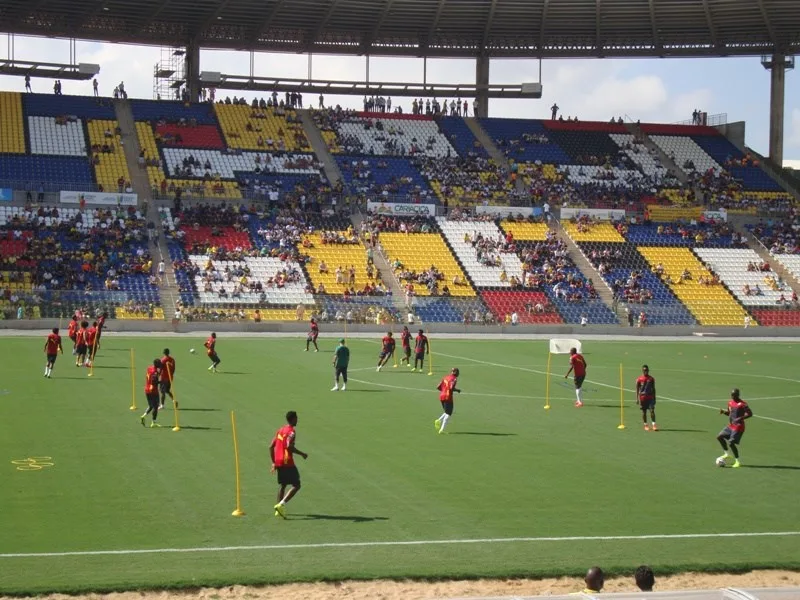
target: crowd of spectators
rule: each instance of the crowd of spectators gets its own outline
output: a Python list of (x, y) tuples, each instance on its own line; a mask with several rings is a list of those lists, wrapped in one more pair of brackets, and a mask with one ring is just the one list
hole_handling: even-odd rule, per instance
[(796, 208), (794, 208), (790, 217), (780, 222), (760, 222), (753, 228), (752, 232), (772, 254), (800, 254), (800, 214)]
[(516, 193), (514, 186), (515, 177), (491, 159), (477, 156), (462, 157), (434, 158), (420, 157), (416, 158), (411, 162), (438, 191), (445, 206), (452, 202), (471, 204), (503, 203), (506, 197)]

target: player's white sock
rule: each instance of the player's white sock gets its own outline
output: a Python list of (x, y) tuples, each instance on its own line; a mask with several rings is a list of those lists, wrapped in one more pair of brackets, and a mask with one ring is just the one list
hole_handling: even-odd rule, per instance
[(347, 390), (346, 389), (346, 383), (343, 383), (341, 389), (343, 391)]
[(441, 424), (439, 430), (440, 434), (444, 430), (447, 423), (449, 419), (449, 415), (445, 414), (443, 414), (441, 418)]
[(581, 403), (582, 403), (582, 390), (583, 389), (580, 388), (576, 389), (576, 397), (578, 402)]

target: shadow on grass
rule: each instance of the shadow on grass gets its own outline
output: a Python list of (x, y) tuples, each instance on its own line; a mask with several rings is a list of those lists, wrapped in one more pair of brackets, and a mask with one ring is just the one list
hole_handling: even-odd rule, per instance
[(128, 370), (131, 368), (128, 366), (123, 366), (101, 365), (95, 365), (94, 368), (95, 370), (100, 369), (113, 369)]
[(457, 431), (453, 432), (445, 432), (451, 435), (461, 435), (480, 436), (499, 437), (503, 437), (516, 436), (519, 434), (513, 433), (488, 432), (462, 431)]
[(784, 465), (763, 465), (745, 464), (741, 466), (744, 468), (763, 469), (786, 470), (795, 470), (800, 471), (800, 466)]
[(300, 514), (296, 515), (290, 515), (290, 520), (319, 520), (342, 521), (349, 521), (355, 523), (361, 523), (379, 521), (388, 521), (389, 517), (378, 517), (338, 515), (316, 514)]
[(79, 377), (74, 376), (58, 377), (53, 377), (53, 379), (70, 380), (85, 380), (87, 379), (102, 380), (102, 378), (93, 376), (94, 377), (89, 378), (88, 375), (87, 376)]
[(696, 433), (701, 433), (705, 434), (710, 432), (705, 430), (691, 429), (666, 428), (659, 428), (657, 432), (663, 432)]
[(389, 391), (385, 389), (356, 389), (348, 388), (344, 393), (385, 393)]
[(181, 430), (200, 431), (220, 431), (223, 429), (216, 427), (209, 427), (195, 426), (191, 426), (181, 425)]
[(229, 371), (219, 371), (215, 374), (220, 375), (248, 375), (251, 373), (247, 372)]
[(178, 407), (180, 408), (180, 412), (218, 412), (222, 409), (214, 408), (184, 408)]

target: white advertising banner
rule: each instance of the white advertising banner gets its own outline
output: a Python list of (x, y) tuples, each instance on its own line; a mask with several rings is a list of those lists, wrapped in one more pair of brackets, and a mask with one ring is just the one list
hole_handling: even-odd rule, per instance
[(90, 192), (60, 191), (60, 202), (64, 204), (81, 204), (81, 198), (85, 204), (94, 206), (101, 205), (137, 206), (138, 196), (134, 193), (122, 193)]
[(723, 209), (724, 210), (712, 211), (704, 211), (704, 216), (706, 220), (723, 221), (727, 221), (727, 211)]
[(542, 213), (542, 208), (522, 207), (496, 206), (487, 206), (479, 205), (475, 207), (475, 214), (488, 214), (506, 217), (521, 215), (525, 217), (529, 217), (534, 215), (538, 215)]
[(625, 210), (615, 209), (600, 209), (574, 208), (566, 207), (560, 209), (561, 218), (564, 219), (578, 218), (582, 216), (588, 216), (595, 219), (604, 220), (624, 220), (626, 216)]
[(369, 212), (373, 212), (381, 215), (404, 216), (415, 216), (436, 217), (436, 206), (432, 204), (393, 203), (388, 203), (368, 201), (367, 207)]

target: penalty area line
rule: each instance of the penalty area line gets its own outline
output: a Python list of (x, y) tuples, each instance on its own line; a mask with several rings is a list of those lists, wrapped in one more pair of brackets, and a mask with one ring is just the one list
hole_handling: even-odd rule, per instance
[(93, 556), (121, 556), (149, 554), (192, 553), (212, 553), (306, 549), (330, 549), (376, 547), (392, 547), (482, 544), (576, 542), (615, 541), (689, 540), (694, 539), (723, 538), (790, 537), (800, 536), (800, 531), (777, 532), (706, 533), (684, 534), (666, 534), (599, 536), (527, 537), (462, 539), (389, 541), (349, 542), (312, 543), (308, 544), (285, 544), (205, 547), (136, 549), (51, 552), (25, 553), (8, 553), (0, 554), (0, 559), (25, 558), (47, 558)]

